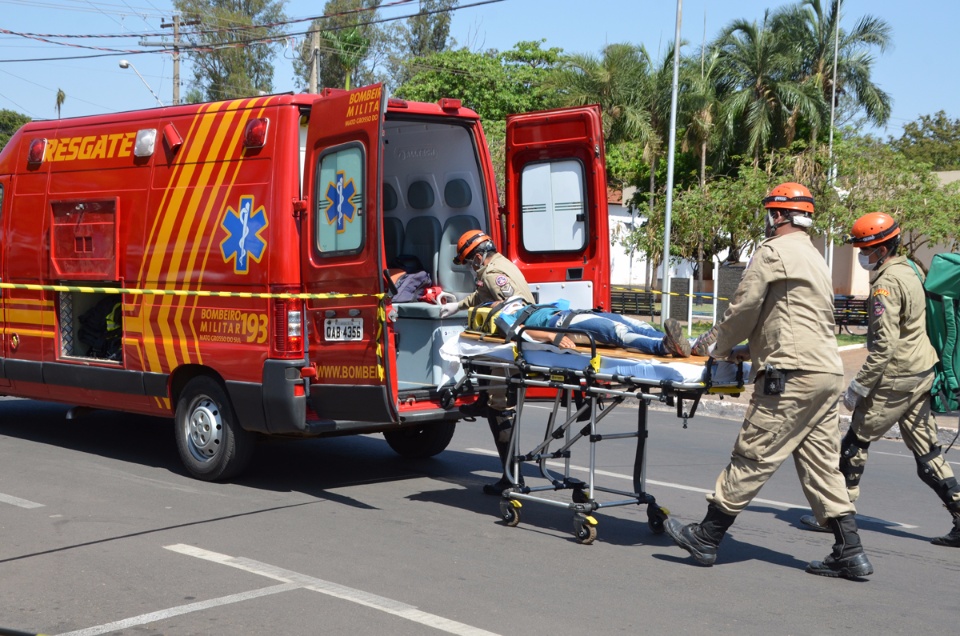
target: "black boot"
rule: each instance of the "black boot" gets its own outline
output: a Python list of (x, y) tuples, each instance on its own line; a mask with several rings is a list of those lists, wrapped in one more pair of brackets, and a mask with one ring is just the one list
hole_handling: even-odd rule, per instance
[[(505, 466), (507, 462), (511, 459), (510, 454), (511, 449), (509, 439), (505, 441), (500, 441), (501, 433), (513, 426), (514, 411), (497, 411), (490, 408), (491, 414), (488, 421), (504, 471), (501, 477), (497, 482), (483, 485), (483, 493), (492, 496), (501, 496), (503, 491), (516, 485), (507, 478)], [(524, 486), (522, 475), (518, 475), (519, 486)]]
[(723, 512), (716, 505), (710, 504), (706, 515), (701, 523), (685, 525), (672, 518), (667, 519), (665, 526), (666, 531), (674, 540), (678, 546), (687, 551), (701, 564), (711, 566), (716, 560), (718, 546), (736, 517)]
[(476, 401), (459, 407), (459, 413), (466, 417), (487, 417), (489, 411), (488, 406), (489, 397), (487, 392), (484, 391), (479, 393), (478, 397)]
[(931, 544), (949, 547), (960, 547), (960, 512), (955, 512), (951, 512), (953, 519), (953, 529), (946, 535), (932, 539)]
[(806, 571), (813, 574), (831, 577), (858, 578), (870, 575), (874, 570), (862, 548), (854, 514), (848, 514), (841, 517), (828, 519), (828, 525), (833, 532), (836, 542), (831, 553), (822, 561), (814, 561), (808, 564)]

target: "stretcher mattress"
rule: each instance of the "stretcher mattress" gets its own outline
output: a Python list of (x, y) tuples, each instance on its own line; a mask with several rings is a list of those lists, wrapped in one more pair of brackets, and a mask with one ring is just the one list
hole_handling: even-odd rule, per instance
[[(663, 381), (692, 385), (704, 382), (708, 358), (700, 357), (681, 359), (644, 355), (620, 349), (601, 349), (598, 373), (629, 377), (638, 383), (658, 384)], [(457, 338), (448, 340), (440, 350), (445, 381), (460, 375), (462, 358), (491, 359), (508, 362), (514, 361), (514, 345), (494, 338), (479, 339), (468, 333), (463, 333)], [(583, 348), (563, 349), (546, 343), (524, 342), (522, 346), (523, 356), (527, 363), (535, 366), (567, 369), (576, 371), (590, 367), (591, 353)], [(737, 386), (738, 365), (720, 360), (714, 366), (711, 372), (711, 383), (715, 386)], [(749, 377), (750, 365), (744, 361), (742, 379)]]

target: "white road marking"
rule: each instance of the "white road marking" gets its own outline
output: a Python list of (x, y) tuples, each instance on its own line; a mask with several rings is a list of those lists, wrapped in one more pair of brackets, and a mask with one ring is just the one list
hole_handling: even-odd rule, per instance
[(248, 600), (297, 589), (300, 585), (288, 583), (250, 591), (171, 608), (141, 615), (106, 624), (60, 634), (59, 636), (94, 636), (146, 624), (189, 613)]
[(5, 503), (24, 508), (30, 509), (44, 507), (44, 504), (37, 503), (16, 497), (0, 493), (0, 503)]
[[(894, 453), (879, 451), (874, 451), (870, 454), (875, 454), (891, 456), (899, 457), (907, 459), (914, 460), (914, 457), (912, 453)], [(948, 461), (945, 463), (956, 466), (960, 466), (960, 462), (952, 462)]]
[(415, 607), (398, 601), (360, 590), (249, 559), (222, 554), (183, 544), (164, 546), (169, 550), (186, 555), (207, 560), (287, 583), (385, 612), (444, 632), (466, 636), (497, 636), (491, 632), (419, 610)]
[[(646, 479), (646, 484), (650, 485), (706, 494), (714, 491), (705, 489), (669, 482), (664, 482)], [(810, 510), (809, 505), (800, 505), (755, 497), (750, 504), (764, 504), (786, 509), (797, 509)], [(597, 469), (593, 474), (627, 480), (633, 483), (633, 476)], [(906, 529), (913, 529), (919, 526), (877, 519), (870, 517), (861, 516), (862, 518), (874, 520)], [(467, 448), (468, 451), (486, 455), (497, 456), (497, 453), (485, 449), (473, 448)], [(588, 473), (590, 468), (571, 464), (570, 470)], [(563, 469), (563, 462), (548, 461), (547, 465), (556, 468)]]

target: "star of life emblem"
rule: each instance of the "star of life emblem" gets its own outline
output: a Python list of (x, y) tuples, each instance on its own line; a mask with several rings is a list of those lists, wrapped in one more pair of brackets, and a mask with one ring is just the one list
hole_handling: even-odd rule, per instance
[(335, 225), (337, 234), (343, 233), (346, 228), (345, 222), (353, 222), (356, 214), (356, 206), (351, 199), (356, 193), (356, 187), (352, 178), (347, 179), (344, 171), (338, 171), (334, 182), (329, 182), (326, 194), (326, 198), (329, 204), (325, 212), (328, 224)]
[(225, 263), (233, 260), (234, 272), (240, 274), (247, 274), (249, 270), (249, 260), (260, 262), (267, 244), (261, 234), (267, 225), (267, 220), (264, 206), (261, 205), (254, 210), (255, 202), (253, 195), (245, 195), (240, 197), (239, 211), (228, 206), (221, 226), (228, 235), (220, 244), (221, 252)]

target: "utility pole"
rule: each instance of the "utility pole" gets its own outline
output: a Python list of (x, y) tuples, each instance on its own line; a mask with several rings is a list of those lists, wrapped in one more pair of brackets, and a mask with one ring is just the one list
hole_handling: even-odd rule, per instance
[(319, 52), (319, 39), (320, 35), (319, 30), (311, 31), (311, 43), (309, 83), (309, 93), (313, 94), (317, 93), (318, 85), (319, 66), (318, 62)]
[[(194, 20), (182, 21), (180, 15), (174, 15), (171, 22), (161, 23), (161, 28), (173, 28), (173, 88), (173, 105), (180, 104), (180, 28), (200, 24), (200, 20)], [(158, 47), (166, 47), (170, 45), (167, 41), (152, 42), (141, 40), (139, 46)]]

